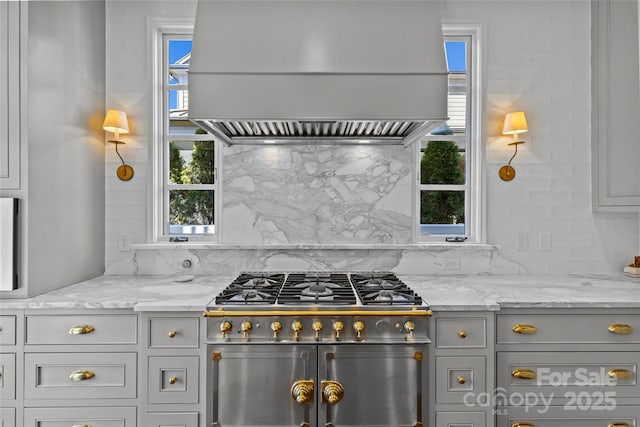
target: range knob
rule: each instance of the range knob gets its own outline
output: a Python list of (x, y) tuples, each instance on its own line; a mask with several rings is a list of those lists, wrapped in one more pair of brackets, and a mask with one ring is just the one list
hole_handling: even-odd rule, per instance
[(303, 327), (303, 325), (301, 321), (295, 320), (297, 321), (292, 322), (291, 327), (292, 330), (294, 334), (294, 340), (298, 341), (300, 331), (302, 331)]
[(406, 321), (403, 326), (404, 330), (408, 333), (409, 338), (413, 338), (413, 334), (415, 329), (415, 325), (413, 321)]
[(270, 328), (273, 333), (273, 338), (276, 339), (278, 338), (278, 335), (282, 328), (282, 326), (281, 322), (277, 321), (275, 321), (271, 323)]
[(362, 339), (362, 334), (364, 330), (365, 326), (364, 322), (360, 321), (356, 321), (353, 325), (353, 328), (356, 333), (356, 339), (358, 340)]
[(241, 325), (241, 329), (243, 336), (243, 338), (248, 338), (249, 333), (252, 329), (253, 326), (251, 322), (249, 321), (243, 321)]
[(344, 326), (343, 322), (339, 321), (334, 321), (332, 327), (333, 330), (335, 334), (335, 338), (337, 341), (340, 337), (340, 334), (344, 328)]
[(219, 326), (219, 329), (222, 335), (222, 339), (225, 339), (227, 334), (231, 331), (232, 327), (232, 326), (231, 322), (227, 321), (223, 321)]
[(312, 325), (312, 328), (315, 333), (315, 339), (318, 340), (320, 336), (321, 331), (323, 330), (323, 326), (322, 322), (318, 321), (314, 321)]

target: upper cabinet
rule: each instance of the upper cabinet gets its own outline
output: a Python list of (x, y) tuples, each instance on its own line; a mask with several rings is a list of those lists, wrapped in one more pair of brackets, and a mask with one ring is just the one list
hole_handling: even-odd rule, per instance
[(20, 106), (20, 62), (14, 58), (20, 58), (20, 2), (2, 1), (0, 5), (0, 189), (14, 190), (20, 188), (20, 116), (19, 112)]
[(593, 207), (597, 210), (638, 210), (640, 206), (640, 138), (638, 131), (638, 122), (640, 118), (639, 11), (640, 0), (593, 0), (592, 5), (592, 103)]

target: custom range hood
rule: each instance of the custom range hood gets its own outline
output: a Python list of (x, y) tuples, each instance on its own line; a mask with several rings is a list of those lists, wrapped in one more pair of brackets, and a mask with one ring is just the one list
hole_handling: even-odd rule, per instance
[(447, 75), (438, 0), (199, 0), (197, 8), (189, 75), (189, 119), (227, 144), (408, 144), (418, 139), (447, 119)]

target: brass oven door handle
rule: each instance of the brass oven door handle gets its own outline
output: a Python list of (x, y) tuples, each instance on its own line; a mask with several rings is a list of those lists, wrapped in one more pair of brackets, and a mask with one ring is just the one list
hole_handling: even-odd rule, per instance
[(330, 380), (321, 380), (322, 399), (323, 403), (330, 405), (334, 405), (338, 403), (342, 398), (344, 394), (344, 387), (338, 381)]
[(291, 389), (291, 393), (292, 397), (297, 403), (301, 405), (305, 405), (313, 403), (314, 399), (314, 380), (298, 380), (292, 385)]
[(74, 326), (69, 329), (68, 333), (71, 335), (80, 335), (92, 333), (95, 329), (93, 326), (89, 325), (81, 325), (77, 326)]
[(75, 371), (70, 374), (69, 379), (73, 381), (83, 381), (88, 380), (94, 377), (96, 375), (91, 371), (86, 370), (88, 371)]

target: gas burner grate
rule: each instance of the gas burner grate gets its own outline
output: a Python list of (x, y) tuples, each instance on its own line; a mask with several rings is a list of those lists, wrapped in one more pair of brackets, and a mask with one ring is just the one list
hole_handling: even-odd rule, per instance
[(282, 288), (278, 297), (278, 303), (283, 304), (356, 304), (356, 298), (347, 275), (342, 273), (313, 273), (309, 274), (301, 273), (290, 273)]
[(373, 304), (384, 305), (395, 305), (399, 304), (410, 305), (422, 305), (422, 298), (418, 295), (403, 282), (392, 273), (388, 272), (383, 272), (379, 273), (365, 273), (351, 274), (351, 280), (363, 305)]
[(279, 290), (284, 282), (285, 275), (278, 273), (273, 274), (261, 273), (241, 273), (234, 281), (215, 298), (215, 304), (274, 304)]

